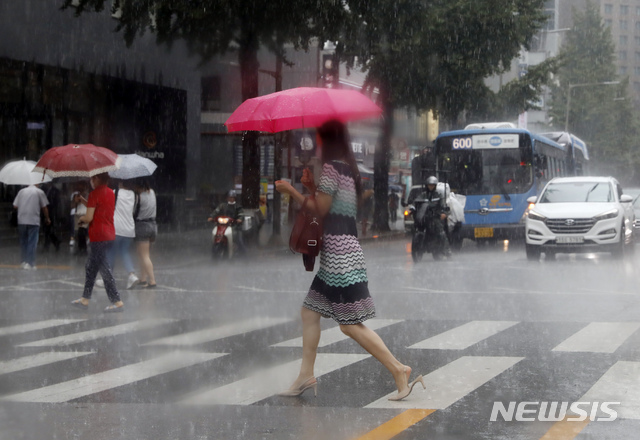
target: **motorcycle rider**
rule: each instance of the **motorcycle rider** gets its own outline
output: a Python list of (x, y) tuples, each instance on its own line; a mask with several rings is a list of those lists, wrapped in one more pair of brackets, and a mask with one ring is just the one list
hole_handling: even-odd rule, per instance
[(240, 226), (243, 220), (242, 213), (242, 208), (236, 201), (237, 192), (233, 189), (228, 192), (226, 201), (218, 205), (216, 209), (209, 215), (208, 222), (216, 222), (218, 216), (224, 216), (232, 218), (235, 222), (232, 227), (233, 227), (234, 238), (237, 242), (240, 252), (244, 253), (246, 250), (243, 238), (243, 234)]
[(449, 244), (444, 228), (444, 221), (446, 221), (448, 209), (446, 205), (445, 197), (437, 191), (438, 178), (434, 176), (429, 176), (426, 182), (426, 189), (422, 196), (423, 199), (429, 202), (430, 206), (436, 206), (436, 217), (426, 220), (430, 222), (427, 226), (428, 230), (435, 235), (439, 247), (442, 251), (442, 254), (447, 258), (451, 257), (451, 252)]

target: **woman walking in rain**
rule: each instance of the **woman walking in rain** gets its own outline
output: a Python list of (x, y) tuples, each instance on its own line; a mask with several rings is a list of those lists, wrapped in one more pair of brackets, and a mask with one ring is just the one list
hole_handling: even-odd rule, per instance
[(114, 216), (115, 206), (115, 194), (107, 185), (110, 177), (106, 172), (92, 177), (90, 181), (93, 190), (89, 195), (87, 203), (87, 212), (78, 220), (81, 224), (88, 225), (89, 247), (89, 253), (85, 267), (86, 271), (85, 285), (82, 298), (72, 301), (70, 305), (84, 310), (88, 309), (89, 303), (98, 272), (101, 274), (108, 297), (112, 304), (104, 309), (104, 312), (123, 312), (123, 306), (108, 260), (108, 253), (113, 245), (115, 238)]
[(139, 206), (136, 210), (135, 221), (135, 237), (136, 247), (141, 267), (138, 286), (146, 288), (156, 288), (156, 283), (153, 265), (150, 255), (150, 245), (155, 241), (157, 233), (156, 214), (157, 208), (156, 195), (146, 179), (142, 179), (135, 184), (136, 192), (139, 198)]
[(356, 341), (392, 373), (398, 393), (389, 400), (402, 400), (410, 394), (415, 384), (419, 382), (425, 386), (421, 375), (409, 384), (412, 369), (396, 359), (379, 336), (362, 322), (375, 316), (375, 306), (369, 293), (364, 256), (357, 238), (356, 219), (357, 208), (362, 196), (362, 184), (345, 125), (338, 121), (329, 121), (317, 130), (317, 143), (322, 152), (323, 169), (317, 189), (309, 169), (304, 170), (302, 183), (315, 197), (305, 197), (286, 181), (276, 181), (276, 190), (289, 195), (305, 209), (318, 214), (324, 218), (323, 242), (319, 268), (302, 306), (301, 313), (303, 328), (303, 358), (299, 374), (289, 389), (279, 394), (283, 396), (298, 396), (311, 387), (317, 394), (317, 383), (314, 373), (314, 366), (321, 333), (320, 317), (332, 318), (339, 324), (342, 332)]

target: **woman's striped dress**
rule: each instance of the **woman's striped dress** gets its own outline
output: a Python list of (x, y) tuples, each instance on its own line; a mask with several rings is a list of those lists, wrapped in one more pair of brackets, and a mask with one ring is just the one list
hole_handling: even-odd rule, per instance
[(375, 316), (375, 306), (368, 290), (368, 282), (363, 251), (357, 239), (356, 219), (357, 201), (354, 179), (349, 165), (341, 161), (332, 161), (324, 164), (317, 191), (332, 195), (332, 205), (323, 223), (323, 241), (320, 258), (320, 266), (302, 306), (319, 313), (324, 317), (332, 318), (340, 324), (357, 324)]

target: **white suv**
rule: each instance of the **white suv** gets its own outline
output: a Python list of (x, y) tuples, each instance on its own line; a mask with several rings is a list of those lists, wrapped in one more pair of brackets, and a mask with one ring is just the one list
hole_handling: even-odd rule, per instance
[(546, 259), (553, 259), (556, 253), (591, 252), (611, 252), (614, 256), (621, 257), (625, 252), (633, 250), (633, 229), (634, 215), (631, 196), (623, 194), (620, 184), (613, 177), (602, 177), (582, 176), (576, 177), (553, 178), (545, 187), (539, 197), (529, 197), (528, 202), (535, 204), (528, 213), (525, 224), (526, 244), (526, 252), (528, 260), (538, 260), (541, 253), (545, 253)]

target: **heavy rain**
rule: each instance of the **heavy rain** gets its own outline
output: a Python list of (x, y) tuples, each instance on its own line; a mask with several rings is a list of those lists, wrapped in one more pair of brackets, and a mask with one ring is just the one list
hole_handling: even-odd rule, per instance
[(320, 1), (21, 0), (0, 3), (0, 440), (29, 439), (478, 439), (633, 439), (640, 428), (640, 254), (634, 251), (640, 236), (640, 36), (640, 6), (628, 0)]

